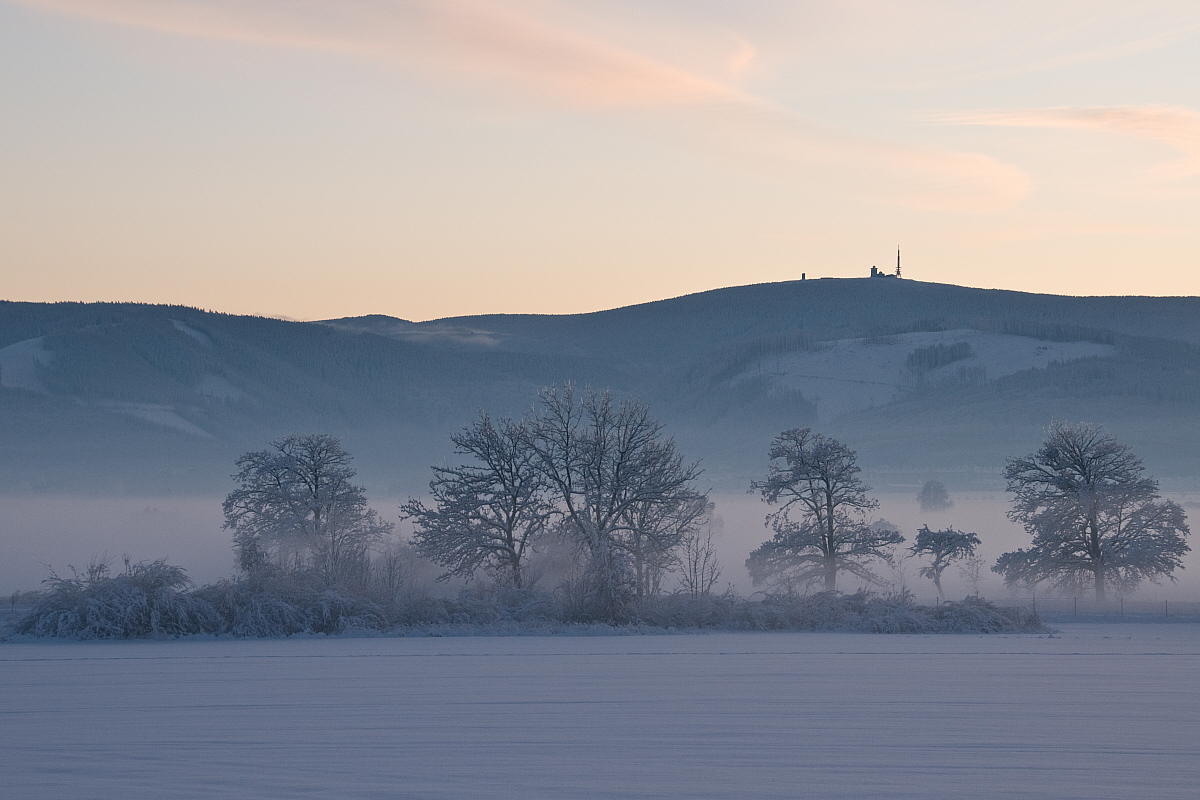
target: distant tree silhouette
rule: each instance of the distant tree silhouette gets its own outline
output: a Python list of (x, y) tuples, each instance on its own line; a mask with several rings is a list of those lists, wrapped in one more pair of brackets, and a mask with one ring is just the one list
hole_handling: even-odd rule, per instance
[(536, 465), (533, 452), (526, 446), (527, 433), (521, 424), (506, 420), (495, 422), (486, 414), (450, 438), (457, 454), (471, 458), (468, 462), (446, 467), (433, 467), (434, 476), (429, 485), (432, 507), (414, 498), (402, 505), (401, 516), (413, 520), (417, 527), (413, 540), (421, 554), (448, 568), (448, 575), (471, 575), (482, 566), (499, 572), (508, 583), (520, 589), (525, 583), (523, 566), (526, 555), (545, 530), (555, 511), (549, 496), (549, 486)]
[(767, 477), (752, 484), (766, 503), (778, 507), (765, 518), (775, 535), (752, 552), (746, 563), (756, 585), (772, 578), (803, 584), (820, 581), (826, 591), (836, 591), (838, 573), (843, 570), (872, 583), (880, 580), (867, 566), (874, 559), (888, 559), (891, 546), (903, 541), (903, 536), (890, 527), (868, 524), (866, 513), (879, 507), (860, 478), (855, 452), (835, 439), (802, 428), (785, 431), (775, 438), (768, 453), (771, 460)]
[(619, 616), (628, 596), (636, 592), (628, 575), (628, 556), (632, 537), (641, 537), (641, 544), (660, 545), (680, 532), (685, 532), (706, 509), (708, 497), (693, 486), (701, 471), (698, 463), (685, 462), (672, 441), (642, 403), (615, 400), (608, 392), (578, 392), (569, 384), (542, 390), (535, 414), (526, 422), (527, 444), (564, 517), (564, 529), (585, 548), (588, 560), (585, 578), (587, 600), (595, 615), (611, 618)]
[(931, 563), (920, 568), (921, 575), (931, 580), (934, 584), (939, 598), (945, 597), (941, 581), (942, 573), (952, 562), (972, 556), (981, 541), (976, 533), (959, 531), (952, 528), (932, 530), (925, 524), (918, 532), (910, 550), (915, 555), (925, 555), (930, 557)]
[(953, 502), (945, 486), (941, 481), (933, 480), (927, 480), (916, 497), (921, 510), (927, 512), (943, 511), (953, 506)]
[(364, 570), (369, 545), (391, 532), (393, 525), (382, 521), (369, 506), (364, 489), (352, 481), (356, 475), (350, 456), (335, 437), (323, 434), (289, 436), (272, 442), (266, 450), (248, 452), (237, 460), (236, 487), (224, 500), (225, 527), (231, 530), (241, 569), (251, 574), (269, 565), (314, 569), (326, 583), (338, 583)]
[(1182, 566), (1182, 558), (1190, 549), (1186, 542), (1189, 531), (1183, 509), (1172, 501), (1160, 499), (1157, 482), (1146, 476), (1140, 458), (1096, 425), (1056, 423), (1050, 427), (1046, 440), (1036, 453), (1009, 461), (1005, 473), (1013, 505), (1008, 517), (1022, 524), (1033, 540), (1030, 547), (1001, 555), (992, 570), (1004, 576), (1006, 584), (1031, 583), (1048, 580), (1065, 589), (1076, 590), (1090, 581), (1097, 599), (1104, 599), (1108, 584), (1130, 589), (1144, 580), (1167, 576)]

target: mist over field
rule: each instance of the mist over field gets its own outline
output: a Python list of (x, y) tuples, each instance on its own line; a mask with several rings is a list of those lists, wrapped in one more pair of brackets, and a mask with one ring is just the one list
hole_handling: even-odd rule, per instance
[[(539, 389), (569, 381), (644, 403), (687, 458), (701, 461), (700, 486), (710, 489), (722, 527), (716, 542), (724, 568), (722, 582), (751, 592), (744, 558), (766, 535), (763, 504), (747, 490), (767, 470), (767, 445), (781, 430), (803, 426), (837, 437), (853, 449), (882, 506), (873, 515), (893, 523), (908, 537), (923, 523), (977, 531), (986, 562), (1022, 543), (1021, 528), (1008, 520), (1002, 472), (1006, 460), (1031, 451), (1054, 420), (1098, 422), (1137, 452), (1167, 494), (1192, 509), (1200, 465), (1200, 428), (1193, 423), (1200, 390), (1200, 301), (1187, 298), (1075, 298), (981, 290), (903, 280), (824, 279), (731, 288), (592, 314), (556, 316), (496, 315), (413, 323), (383, 315), (305, 323), (207, 313), (174, 305), (0, 303), (0, 406), (8, 423), (0, 431), (6, 517), (0, 587), (34, 589), (50, 566), (83, 565), (93, 556), (161, 558), (184, 565), (199, 583), (232, 574), (234, 564), (220, 509), (237, 456), (290, 433), (331, 433), (344, 440), (376, 511), (396, 523), (400, 502), (427, 494), (431, 467), (453, 459), (449, 436), (482, 412), (519, 418), (536, 405)], [(931, 515), (918, 511), (915, 492), (929, 479), (940, 479), (950, 490), (954, 508)], [(1193, 591), (1195, 570), (1183, 570), (1179, 584), (1144, 587), (1157, 598)], [(920, 593), (928, 589), (911, 564), (883, 577)], [(1001, 592), (998, 576), (985, 574), (992, 595)], [(946, 584), (961, 591), (952, 570)]]
[[(210, 582), (233, 573), (236, 567), (228, 532), (221, 529), (221, 497), (108, 497), (52, 495), (6, 496), (6, 557), (0, 564), (0, 588), (33, 590), (45, 576), (47, 564), (62, 572), (70, 564), (83, 568), (91, 557), (107, 555), (117, 561), (125, 553), (141, 558), (163, 558), (186, 566), (196, 582)], [(999, 598), (1009, 596), (1001, 577), (986, 570), (1000, 553), (1026, 544), (1028, 536), (1006, 517), (1008, 498), (1001, 492), (954, 493), (954, 507), (942, 512), (923, 513), (915, 500), (915, 488), (911, 494), (880, 493), (879, 516), (896, 524), (909, 538), (922, 525), (950, 525), (978, 532), (983, 542), (980, 553), (985, 563), (983, 594)], [(721, 584), (730, 583), (742, 594), (755, 591), (743, 564), (748, 553), (769, 535), (762, 521), (767, 508), (758, 497), (748, 493), (717, 493), (712, 496), (719, 521), (718, 554), (724, 569)], [(1130, 597), (1195, 601), (1200, 595), (1200, 556), (1193, 552), (1185, 559), (1186, 569), (1176, 575), (1178, 580), (1145, 585)], [(930, 582), (918, 574), (919, 558), (903, 561), (901, 573), (885, 568), (881, 572), (889, 582), (902, 583), (927, 602), (935, 596)], [(950, 596), (966, 595), (970, 588), (953, 569), (945, 579)], [(394, 515), (400, 500), (383, 497), (375, 502), (380, 512)], [(460, 584), (429, 584), (435, 591), (454, 592)], [(1197, 505), (1187, 506), (1194, 514)]]

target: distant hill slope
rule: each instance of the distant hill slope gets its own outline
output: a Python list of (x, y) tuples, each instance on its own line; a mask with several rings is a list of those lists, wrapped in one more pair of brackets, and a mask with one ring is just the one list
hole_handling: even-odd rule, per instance
[(474, 316), (417, 323), (381, 315), (306, 323), (212, 313), (179, 306), (0, 302), (0, 476), (8, 490), (211, 491), (225, 487), (234, 457), (274, 436), (297, 430), (328, 430), (346, 438), (372, 487), (397, 494), (421, 491), (427, 465), (448, 457), (445, 436), (480, 410), (519, 415), (542, 385), (571, 380), (641, 397), (692, 453), (705, 459), (712, 484), (737, 489), (761, 468), (767, 440), (781, 428), (814, 423), (858, 447), (877, 484), (904, 485), (938, 472), (955, 472), (958, 484), (993, 485), (1003, 457), (1031, 444), (1050, 418), (1086, 418), (1108, 424), (1142, 449), (1151, 467), (1170, 480), (1200, 474), (1200, 431), (1194, 416), (1200, 400), (1200, 298), (1071, 298), (893, 280), (824, 279), (729, 288), (591, 314)]

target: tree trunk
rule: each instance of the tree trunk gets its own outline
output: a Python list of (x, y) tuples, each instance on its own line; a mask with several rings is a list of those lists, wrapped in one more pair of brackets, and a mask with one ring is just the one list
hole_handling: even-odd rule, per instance
[(1097, 601), (1101, 601), (1105, 600), (1106, 588), (1105, 581), (1105, 577), (1102, 564), (1094, 568), (1094, 575), (1095, 597)]
[(600, 617), (607, 619), (615, 619), (619, 606), (618, 572), (612, 547), (606, 538), (598, 537), (592, 543), (589, 568), (592, 585), (591, 589)]
[(523, 578), (520, 561), (519, 557), (514, 556), (511, 560), (511, 574), (514, 588), (519, 589), (523, 588)]
[(826, 510), (824, 551), (823, 556), (825, 563), (824, 587), (826, 592), (836, 592), (837, 564), (836, 559), (835, 518), (833, 497), (827, 486), (825, 494), (825, 500)]
[(940, 579), (940, 573), (934, 573), (933, 581), (937, 594), (938, 600), (940, 601), (944, 600), (944, 594)]

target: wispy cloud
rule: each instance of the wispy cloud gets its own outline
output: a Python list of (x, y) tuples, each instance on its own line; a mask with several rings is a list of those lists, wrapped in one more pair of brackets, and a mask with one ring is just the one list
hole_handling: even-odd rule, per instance
[(1133, 136), (1162, 143), (1178, 152), (1181, 158), (1159, 168), (1157, 172), (1170, 177), (1189, 177), (1200, 175), (1200, 112), (1187, 108), (1172, 106), (1136, 106), (1132, 107), (1065, 107), (977, 112), (941, 115), (936, 119), (947, 124), (1010, 127), (1076, 129), (1107, 131)]
[(736, 38), (735, 46), (726, 59), (726, 66), (730, 75), (736, 78), (743, 75), (752, 68), (758, 58), (757, 48), (749, 41), (740, 36)]
[(490, 83), (503, 83), (572, 105), (630, 107), (699, 104), (730, 101), (738, 93), (726, 85), (539, 18), (535, 11), (547, 4), (516, 1), (502, 3), (483, 0), (341, 0), (337, 3), (285, 0), (17, 0), (23, 4), (55, 12), (186, 36), (341, 52), (421, 68), (437, 67), (439, 75), (464, 76)]
[[(987, 156), (916, 147), (826, 130), (797, 112), (735, 86), (583, 32), (581, 26), (554, 22), (562, 8), (550, 0), (342, 0), (332, 3), (309, 0), (17, 0), (34, 8), (179, 35), (339, 52), (398, 64), (430, 80), (450, 79), (532, 95), (556, 105), (597, 111), (648, 110), (663, 112), (675, 122), (671, 135), (721, 146), (722, 150), (801, 167), (840, 168), (869, 182), (886, 199), (962, 210), (1002, 208), (1017, 202), (1027, 191), (1028, 179), (1022, 172)], [(749, 41), (741, 41), (715, 72), (736, 78), (753, 64), (757, 51)]]

